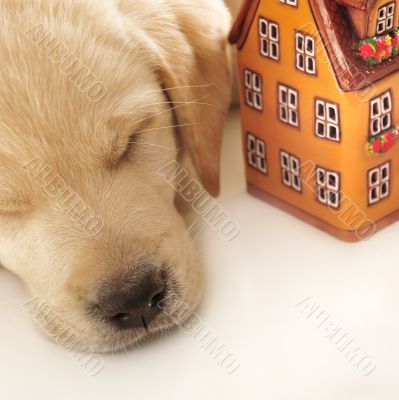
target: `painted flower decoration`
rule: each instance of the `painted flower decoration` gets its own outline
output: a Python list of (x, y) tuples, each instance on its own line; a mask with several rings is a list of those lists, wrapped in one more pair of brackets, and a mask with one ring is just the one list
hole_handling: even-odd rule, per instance
[(361, 41), (357, 45), (357, 51), (360, 57), (366, 62), (370, 64), (379, 64), (387, 60), (393, 59), (399, 55), (399, 28), (391, 34), (383, 36), (379, 36), (371, 37)]
[(391, 149), (395, 144), (399, 137), (399, 128), (394, 128), (384, 132), (380, 135), (373, 137), (370, 141), (368, 145), (368, 150), (369, 154), (381, 154), (385, 153)]

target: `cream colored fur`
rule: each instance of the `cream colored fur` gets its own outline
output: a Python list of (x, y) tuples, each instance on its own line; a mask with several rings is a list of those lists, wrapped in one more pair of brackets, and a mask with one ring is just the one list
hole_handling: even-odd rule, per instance
[[(226, 39), (230, 25), (229, 14), (221, 0), (2, 0), (0, 4), (0, 256), (0, 264), (22, 278), (32, 296), (51, 306), (57, 316), (77, 333), (83, 342), (98, 352), (125, 348), (148, 334), (144, 330), (119, 332), (87, 316), (87, 307), (95, 303), (99, 286), (106, 280), (112, 280), (144, 263), (167, 266), (168, 276), (175, 281), (181, 301), (188, 305), (187, 312), (179, 317), (181, 323), (199, 303), (201, 288), (201, 269), (197, 252), (186, 230), (184, 220), (174, 206), (175, 192), (156, 172), (171, 161), (184, 159), (183, 153), (188, 152), (204, 185), (215, 195), (218, 191), (219, 152), (222, 128), (230, 97), (230, 64)], [(88, 235), (53, 198), (43, 186), (42, 177), (36, 178), (29, 167), (39, 162), (65, 183), (105, 224), (96, 235)], [(95, 101), (71, 79), (37, 42), (33, 28), (38, 25), (67, 52), (74, 55), (104, 86), (106, 95)], [(161, 315), (150, 329), (150, 334), (171, 326), (171, 318)], [(50, 334), (62, 328), (49, 322), (45, 330)], [(129, 142), (134, 142), (127, 153)]]

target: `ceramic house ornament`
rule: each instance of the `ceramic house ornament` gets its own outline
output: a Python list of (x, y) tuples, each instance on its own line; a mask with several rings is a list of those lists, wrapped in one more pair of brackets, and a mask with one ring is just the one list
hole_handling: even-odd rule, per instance
[(378, 230), (399, 219), (399, 73), (399, 0), (244, 0), (229, 39), (238, 46), (238, 61), (241, 91), (241, 106), (244, 152), (247, 163), (246, 172), (249, 192), (297, 216), (343, 240), (356, 241), (368, 238)]

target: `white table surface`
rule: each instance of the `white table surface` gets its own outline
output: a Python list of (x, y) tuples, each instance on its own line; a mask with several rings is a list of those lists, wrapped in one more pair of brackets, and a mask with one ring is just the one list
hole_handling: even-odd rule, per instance
[[(399, 223), (388, 228), (367, 242), (356, 244), (343, 243), (246, 194), (240, 143), (240, 126), (237, 112), (233, 112), (227, 124), (223, 158), (223, 192), (220, 201), (241, 225), (241, 234), (232, 242), (225, 242), (209, 228), (203, 236), (207, 276), (206, 291), (199, 315), (220, 342), (236, 356), (241, 368), (229, 376), (200, 346), (192, 336), (179, 332), (143, 345), (131, 352), (104, 356), (104, 370), (95, 376), (89, 376), (64, 349), (49, 342), (38, 333), (20, 306), (26, 296), (19, 280), (0, 268), (0, 399), (8, 400), (81, 399), (182, 399), (363, 400), (397, 399), (399, 395), (399, 343), (399, 265), (396, 251), (399, 246)], [(369, 376), (363, 376), (359, 368), (355, 368), (326, 336), (313, 317), (307, 319), (302, 306), (294, 306), (309, 297), (352, 339), (377, 367)]]

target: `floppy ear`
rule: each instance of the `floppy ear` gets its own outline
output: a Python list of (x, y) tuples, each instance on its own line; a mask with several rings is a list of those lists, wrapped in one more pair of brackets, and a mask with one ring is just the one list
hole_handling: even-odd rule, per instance
[[(227, 40), (230, 24), (230, 14), (221, 2), (214, 0), (174, 0), (172, 10), (176, 10), (174, 17), (175, 28), (173, 32), (167, 32), (170, 27), (161, 28), (162, 39), (158, 37), (157, 43), (161, 48), (159, 73), (175, 113), (176, 121), (184, 146), (189, 150), (198, 174), (204, 186), (210, 194), (216, 196), (219, 192), (219, 178), (221, 143), (224, 123), (231, 99), (231, 74), (230, 51)], [(168, 33), (172, 34), (168, 41)]]

